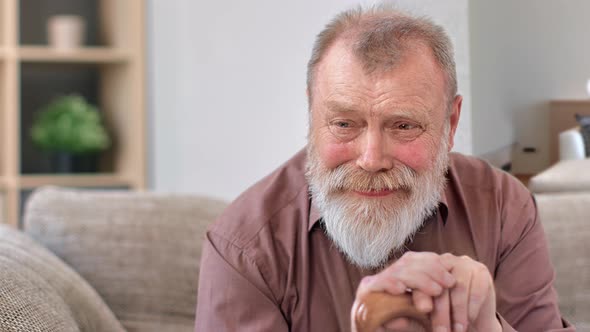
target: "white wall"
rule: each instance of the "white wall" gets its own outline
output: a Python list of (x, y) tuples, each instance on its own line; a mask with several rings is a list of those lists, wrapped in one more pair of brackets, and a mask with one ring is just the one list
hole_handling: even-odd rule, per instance
[(514, 134), (513, 111), (508, 103), (511, 87), (506, 83), (507, 79), (511, 74), (508, 67), (503, 64), (510, 61), (506, 36), (510, 36), (511, 26), (505, 23), (508, 19), (508, 11), (496, 1), (472, 1), (469, 5), (470, 45), (471, 55), (472, 111), (473, 139), (473, 152), (476, 156), (492, 153), (507, 146), (511, 146), (515, 139)]
[(472, 154), (473, 150), (472, 145), (472, 95), (471, 91), (472, 87), (471, 78), (469, 29), (468, 8), (468, 0), (398, 0), (387, 2), (397, 4), (402, 9), (418, 15), (425, 15), (430, 17), (438, 24), (442, 25), (449, 34), (455, 49), (455, 57), (457, 70), (458, 88), (459, 92), (464, 98), (459, 127), (456, 133), (454, 151), (461, 152), (467, 154)]
[[(474, 1), (470, 3), (472, 56), (473, 117), (474, 151), (477, 155), (516, 141), (517, 145), (513, 157), (513, 168), (515, 173), (535, 173), (549, 166), (548, 145), (548, 121), (549, 99), (577, 99), (588, 98), (585, 92), (585, 82), (590, 76), (590, 0), (555, 1), (551, 0), (497, 0), (493, 1)], [(522, 147), (536, 147), (538, 152), (534, 154), (521, 153)]]
[[(202, 1), (182, 0), (168, 1), (150, 0), (149, 5), (149, 76), (151, 115), (151, 187), (158, 191), (190, 192), (211, 195), (229, 200), (278, 166), (305, 145), (307, 129), (305, 86), (305, 72), (314, 37), (334, 14), (358, 2), (351, 0), (314, 1), (310, 0), (288, 1), (263, 0), (249, 1)], [(456, 45), (460, 90), (466, 97), (455, 150), (471, 153), (469, 49), (467, 11), (467, 0), (405, 0), (399, 2), (400, 6), (431, 15), (435, 20), (448, 28)]]

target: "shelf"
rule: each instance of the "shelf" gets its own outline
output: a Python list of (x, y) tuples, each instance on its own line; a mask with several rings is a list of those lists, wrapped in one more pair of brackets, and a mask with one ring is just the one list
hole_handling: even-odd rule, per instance
[(20, 175), (20, 187), (23, 189), (33, 189), (37, 187), (50, 185), (72, 187), (132, 187), (132, 181), (113, 174), (96, 174), (98, 175), (83, 174), (79, 175), (65, 174), (63, 175)]
[(8, 49), (5, 47), (0, 47), (0, 61), (2, 61), (8, 58), (10, 53)]
[(19, 59), (23, 62), (36, 62), (45, 63), (49, 62), (64, 63), (118, 63), (127, 62), (130, 58), (131, 55), (127, 52), (122, 50), (104, 47), (88, 47), (70, 50), (58, 50), (43, 46), (21, 46), (18, 51)]
[(15, 182), (13, 177), (6, 176), (2, 176), (1, 178), (0, 176), (0, 191), (4, 191), (8, 190), (16, 188), (15, 187)]
[[(49, 185), (90, 189), (120, 189), (141, 190), (146, 188), (145, 85), (145, 0), (69, 0), (49, 1), (27, 0), (0, 0), (0, 194), (4, 195), (4, 215), (9, 225), (18, 225), (29, 194), (38, 187)], [(94, 165), (101, 173), (84, 173), (64, 174), (52, 173), (53, 167), (50, 155), (34, 147), (29, 134), (36, 112), (59, 96), (73, 93), (79, 94), (98, 107), (107, 130), (114, 140), (113, 148), (100, 157)], [(47, 22), (50, 17), (62, 14), (77, 15), (82, 17), (85, 23), (84, 43), (81, 47), (69, 50), (59, 50), (49, 45)]]

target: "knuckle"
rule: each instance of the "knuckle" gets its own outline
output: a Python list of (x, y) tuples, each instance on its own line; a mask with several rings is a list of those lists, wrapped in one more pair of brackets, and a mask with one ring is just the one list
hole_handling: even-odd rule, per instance
[(469, 289), (470, 284), (469, 280), (465, 279), (462, 279), (458, 280), (456, 287), (455, 287), (458, 291), (465, 292)]
[(429, 284), (430, 292), (436, 296), (437, 296), (441, 295), (444, 290), (440, 285), (434, 282), (432, 282)]
[(403, 258), (408, 259), (414, 259), (417, 255), (417, 253), (412, 251), (409, 251), (405, 253), (402, 257), (403, 260)]
[(431, 252), (422, 252), (421, 255), (422, 256), (425, 258), (430, 259), (438, 259), (439, 256), (435, 253)]
[(480, 273), (489, 273), (487, 266), (481, 263), (478, 263), (476, 267), (476, 271)]
[(403, 257), (402, 257), (392, 265), (391, 264), (391, 269), (392, 271), (396, 271), (403, 267), (407, 265), (407, 259)]
[(447, 259), (454, 258), (455, 256), (450, 253), (447, 252), (447, 253), (442, 254), (441, 257)]
[(405, 284), (404, 283), (397, 280), (392, 280), (388, 282), (386, 288), (387, 289), (394, 294), (400, 294), (405, 292), (406, 290)]
[(454, 265), (459, 261), (459, 257), (456, 256), (450, 253), (446, 253), (440, 256), (440, 261), (442, 262), (446, 262), (444, 263)]
[(391, 265), (389, 269), (392, 271), (398, 271), (402, 268), (408, 265), (407, 263), (407, 259), (403, 257), (402, 257), (395, 262), (395, 263)]
[(371, 280), (375, 277), (371, 276), (366, 276), (362, 278), (360, 283), (361, 287), (362, 285), (366, 285), (371, 282)]
[(364, 293), (366, 290), (370, 289), (371, 285), (371, 281), (372, 281), (371, 277), (364, 277), (359, 284), (359, 285), (357, 288), (357, 295)]

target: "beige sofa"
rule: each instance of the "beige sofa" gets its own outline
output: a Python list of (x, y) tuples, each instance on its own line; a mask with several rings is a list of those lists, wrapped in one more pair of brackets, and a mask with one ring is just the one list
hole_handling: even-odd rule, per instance
[(24, 233), (0, 226), (0, 331), (17, 331), (60, 332), (64, 331), (113, 332), (122, 331), (193, 332), (201, 245), (206, 227), (225, 208), (225, 203), (204, 197), (122, 192), (95, 192), (47, 188), (34, 193), (28, 202), (24, 220)]
[(585, 144), (579, 127), (575, 127), (559, 133), (559, 161), (555, 164), (531, 178), (529, 184), (530, 190), (535, 193), (579, 192), (590, 192), (590, 159), (585, 156)]
[[(24, 223), (24, 233), (4, 226), (0, 227), (0, 331), (97, 331), (162, 331), (192, 331), (196, 304), (200, 249), (205, 228), (226, 205), (222, 202), (203, 197), (180, 195), (162, 195), (121, 192), (97, 192), (47, 188), (33, 194), (27, 205)], [(564, 195), (538, 195), (537, 199), (542, 219), (547, 231), (553, 258), (557, 271), (557, 287), (561, 295), (560, 306), (567, 319), (578, 325), (578, 331), (590, 331), (590, 222), (589, 218), (590, 194), (568, 194)]]
[(576, 326), (578, 332), (590, 332), (590, 192), (567, 193), (535, 194), (540, 216), (548, 241), (551, 257), (556, 270), (556, 286), (559, 296), (561, 313)]

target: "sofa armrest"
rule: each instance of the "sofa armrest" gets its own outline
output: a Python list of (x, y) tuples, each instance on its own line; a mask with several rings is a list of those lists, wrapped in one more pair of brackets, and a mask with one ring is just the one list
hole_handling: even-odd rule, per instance
[(0, 331), (27, 331), (50, 332), (78, 331), (121, 332), (125, 331), (113, 313), (90, 285), (60, 259), (25, 234), (0, 223)]
[(571, 128), (571, 129), (564, 131), (559, 134), (559, 160), (581, 159), (585, 159), (585, 150), (584, 141), (581, 133), (578, 128)]

